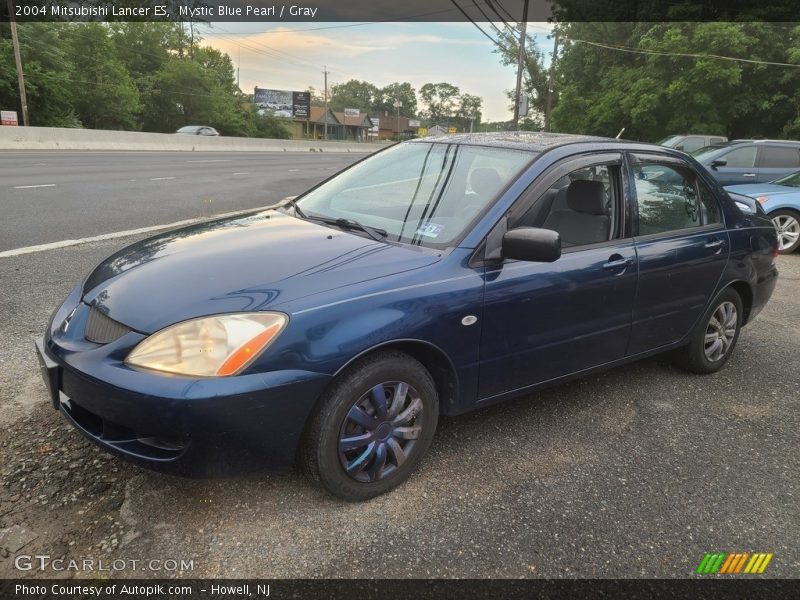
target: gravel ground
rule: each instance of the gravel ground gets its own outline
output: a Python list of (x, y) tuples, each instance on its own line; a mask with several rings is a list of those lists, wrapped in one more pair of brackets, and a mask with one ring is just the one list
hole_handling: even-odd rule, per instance
[[(132, 238), (0, 260), (0, 329), (6, 342), (0, 355), (0, 577), (95, 577), (93, 572), (18, 571), (14, 566), (16, 556), (45, 554), (55, 558), (127, 561), (118, 576), (149, 577), (682, 577), (691, 576), (706, 551), (759, 551), (775, 553), (765, 576), (795, 578), (800, 570), (798, 491), (800, 468), (798, 434), (800, 322), (800, 255), (779, 258), (779, 285), (768, 308), (742, 334), (735, 354), (723, 372), (706, 377), (687, 374), (656, 357), (492, 408), (442, 421), (428, 458), (408, 483), (392, 493), (361, 504), (346, 504), (326, 496), (295, 473), (193, 481), (146, 471), (111, 457), (86, 441), (51, 409), (38, 373), (32, 342), (45, 327), (49, 314), (76, 281), (91, 266)], [(193, 560), (193, 569), (152, 571), (135, 560)]]

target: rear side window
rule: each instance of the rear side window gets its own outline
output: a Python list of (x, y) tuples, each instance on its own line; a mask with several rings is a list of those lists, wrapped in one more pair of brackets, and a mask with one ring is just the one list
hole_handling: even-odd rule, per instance
[(800, 149), (792, 147), (770, 146), (764, 146), (761, 152), (761, 156), (759, 160), (759, 166), (766, 168), (796, 168), (800, 167)]
[(688, 167), (684, 168), (676, 165), (656, 164), (641, 164), (634, 167), (634, 174), (639, 216), (639, 235), (649, 235), (701, 226), (702, 222), (698, 201), (694, 174)]
[(725, 141), (724, 138), (720, 137), (714, 137), (710, 138), (710, 144), (716, 144), (721, 143)]
[(735, 149), (721, 157), (719, 157), (727, 161), (726, 167), (731, 168), (752, 168), (755, 164), (757, 150), (757, 146), (749, 146)]

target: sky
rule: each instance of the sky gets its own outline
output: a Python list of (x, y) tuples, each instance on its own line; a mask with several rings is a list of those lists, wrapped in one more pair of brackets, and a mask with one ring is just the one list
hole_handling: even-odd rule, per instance
[[(516, 87), (516, 67), (502, 65), (492, 43), (472, 23), (293, 23), (276, 26), (272, 23), (225, 23), (206, 23), (198, 27), (204, 42), (230, 55), (235, 67), (240, 65), (240, 88), (249, 92), (255, 87), (299, 91), (312, 87), (321, 92), (324, 87), (323, 69), (327, 66), (329, 86), (352, 79), (364, 80), (381, 87), (393, 82), (409, 82), (418, 90), (425, 83), (447, 82), (457, 86), (463, 92), (483, 97), (483, 121), (504, 121), (512, 118), (505, 91)], [(553, 41), (547, 38), (552, 28), (546, 23), (528, 23), (528, 29), (549, 62)], [(485, 31), (490, 31), (488, 24), (481, 24)]]

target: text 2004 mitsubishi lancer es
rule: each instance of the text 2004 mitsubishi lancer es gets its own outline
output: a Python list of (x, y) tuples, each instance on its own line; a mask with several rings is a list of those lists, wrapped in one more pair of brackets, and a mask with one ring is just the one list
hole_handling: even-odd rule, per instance
[(531, 392), (544, 386), (668, 350), (691, 371), (708, 374), (722, 368), (734, 350), (741, 329), (765, 306), (776, 284), (777, 232), (752, 199), (732, 198), (690, 157), (663, 147), (596, 138), (542, 134), (503, 134), (423, 139), (396, 145), (369, 157), (281, 207), (195, 225), (140, 241), (108, 258), (69, 294), (37, 346), (54, 407), (91, 440), (118, 455), (179, 472), (203, 472), (222, 457), (255, 457), (264, 468), (298, 463), (330, 492), (352, 501), (386, 492), (409, 477), (431, 443), (439, 414), (454, 415)]

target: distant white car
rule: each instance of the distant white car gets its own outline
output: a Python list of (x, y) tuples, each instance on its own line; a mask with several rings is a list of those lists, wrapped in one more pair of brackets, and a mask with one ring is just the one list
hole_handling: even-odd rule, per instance
[(218, 131), (212, 127), (208, 126), (199, 126), (193, 125), (191, 126), (185, 126), (179, 129), (175, 132), (176, 134), (187, 135), (214, 136), (218, 136), (220, 135)]

